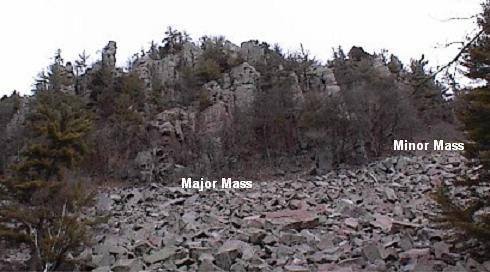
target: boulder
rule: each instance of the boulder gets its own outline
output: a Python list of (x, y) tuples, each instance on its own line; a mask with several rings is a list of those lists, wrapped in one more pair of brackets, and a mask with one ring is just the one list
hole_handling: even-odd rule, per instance
[(111, 271), (116, 272), (137, 272), (142, 270), (143, 268), (142, 264), (140, 263), (138, 259), (120, 259), (111, 267)]
[(145, 263), (152, 264), (159, 262), (164, 261), (170, 258), (176, 253), (177, 250), (178, 249), (172, 246), (166, 246), (166, 247), (143, 256), (143, 261), (144, 259)]
[(295, 229), (299, 230), (317, 227), (319, 223), (319, 219), (316, 213), (303, 210), (281, 210), (283, 211), (271, 212), (265, 214), (265, 219), (269, 222), (274, 225), (280, 225), (284, 229)]

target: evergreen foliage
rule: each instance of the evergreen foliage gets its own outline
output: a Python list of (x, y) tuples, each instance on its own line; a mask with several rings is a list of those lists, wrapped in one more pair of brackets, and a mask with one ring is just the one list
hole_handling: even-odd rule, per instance
[(125, 171), (130, 160), (134, 158), (135, 154), (141, 146), (146, 132), (143, 128), (144, 118), (144, 113), (149, 111), (145, 92), (143, 91), (144, 87), (142, 80), (133, 72), (116, 77), (109, 69), (102, 68), (94, 73), (94, 77), (89, 85), (92, 92), (91, 97), (94, 101), (92, 109), (95, 111), (97, 119), (94, 123), (95, 129), (89, 136), (91, 144), (91, 152), (84, 161), (83, 168), (95, 174), (106, 177), (117, 175)]
[(488, 68), (490, 64), (490, 0), (483, 5), (483, 12), (479, 20), (479, 25), (484, 31), (483, 35), (473, 44), (469, 47), (465, 54), (464, 64), (468, 69), (467, 77), (478, 80), (486, 80), (485, 85), (473, 89), (462, 95), (462, 106), (458, 113), (463, 124), (463, 128), (470, 140), (465, 146), (466, 156), (482, 164), (477, 178), (471, 178), (456, 185), (464, 188), (468, 198), (466, 203), (456, 203), (450, 194), (448, 188), (441, 188), (436, 197), (443, 210), (442, 221), (448, 225), (463, 231), (461, 239), (474, 238), (478, 239), (487, 251), (477, 250), (479, 254), (488, 254), (490, 247), (490, 194), (476, 190), (476, 186), (488, 184), (490, 164), (490, 86), (488, 82), (490, 75)]
[(84, 139), (91, 127), (91, 119), (80, 100), (74, 96), (54, 91), (45, 91), (37, 94), (35, 104), (27, 122), (29, 127), (33, 133), (31, 142), (24, 151), (20, 161), (13, 166), (8, 176), (1, 180), (0, 187), (1, 192), (0, 217), (0, 236), (14, 242), (25, 242), (31, 247), (33, 255), (31, 269), (47, 271), (54, 271), (67, 261), (66, 257), (70, 251), (75, 250), (88, 241), (87, 222), (82, 220), (81, 214), (82, 208), (90, 204), (91, 196), (83, 188), (80, 183), (70, 184), (65, 174), (76, 165), (87, 151)]
[(426, 124), (435, 124), (434, 120), (453, 122), (452, 113), (443, 101), (442, 92), (444, 88), (440, 84), (433, 80), (431, 71), (427, 69), (428, 62), (422, 54), (420, 59), (411, 61), (410, 70), (407, 78), (413, 87), (412, 98), (417, 108), (418, 114)]

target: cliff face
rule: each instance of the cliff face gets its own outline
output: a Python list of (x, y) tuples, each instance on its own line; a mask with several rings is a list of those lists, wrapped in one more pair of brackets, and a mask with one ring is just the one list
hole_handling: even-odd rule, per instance
[[(172, 138), (162, 141), (165, 143), (138, 154), (136, 164), (145, 174), (144, 180), (162, 180), (170, 171), (175, 170), (175, 161), (170, 154), (175, 147), (184, 144), (187, 132), (198, 135), (202, 139), (209, 139), (213, 154), (197, 154), (204, 163), (209, 164), (210, 156), (217, 156), (221, 151), (223, 143), (221, 132), (232, 125), (235, 119), (234, 113), (238, 111), (243, 112), (250, 112), (253, 108), (261, 90), (261, 74), (255, 66), (269, 65), (268, 69), (284, 72), (284, 68), (280, 63), (275, 67), (270, 67), (268, 61), (270, 57), (267, 52), (266, 48), (254, 41), (241, 43), (241, 47), (226, 41), (222, 50), (233, 58), (240, 59), (239, 63), (222, 73), (216, 78), (196, 87), (206, 99), (206, 104), (204, 108), (195, 106), (185, 107), (180, 106), (171, 108), (158, 113), (149, 121), (152, 128), (157, 130), (163, 138)], [(182, 45), (181, 51), (160, 57), (156, 54), (147, 54), (135, 60), (132, 69), (144, 83), (146, 93), (150, 93), (159, 87), (163, 89), (161, 93), (166, 100), (179, 101), (182, 94), (178, 88), (179, 80), (186, 80), (184, 73), (199, 66), (199, 59), (203, 54), (203, 49), (191, 42), (187, 42)], [(311, 89), (317, 90), (326, 96), (338, 92), (341, 88), (336, 84), (335, 76), (332, 69), (321, 65), (315, 64), (307, 67), (307, 78), (309, 89), (301, 86), (297, 74), (293, 71), (286, 72), (286, 77), (289, 81), (296, 109), (304, 105), (304, 94)], [(210, 168), (206, 164), (203, 168)]]
[[(337, 139), (341, 134), (333, 134), (328, 130), (344, 126), (346, 135), (352, 135), (342, 122), (347, 122), (356, 130), (363, 118), (370, 118), (363, 110), (351, 111), (361, 96), (368, 103), (387, 103), (380, 99), (376, 88), (393, 88), (393, 97), (410, 93), (410, 83), (407, 83), (408, 73), (394, 56), (389, 63), (379, 55), (371, 55), (356, 46), (345, 56), (338, 56), (325, 66), (303, 52), (284, 56), (280, 49), (255, 41), (244, 42), (239, 46), (220, 38), (204, 38), (197, 44), (178, 31), (165, 38), (161, 46), (153, 45), (146, 51), (134, 56), (126, 68), (116, 67), (117, 43), (111, 40), (102, 50), (100, 59), (91, 66), (86, 65), (85, 61), (63, 62), (60, 56), (50, 68), (50, 73), (37, 81), (35, 92), (56, 90), (82, 97), (97, 116), (96, 132), (93, 142), (107, 137), (105, 145), (111, 145), (111, 137), (124, 138), (127, 144), (103, 155), (110, 157), (124, 157), (125, 162), (116, 168), (131, 169), (118, 175), (144, 181), (161, 181), (173, 173), (189, 170), (190, 165), (197, 165), (206, 172), (246, 156), (254, 160), (254, 156), (267, 158), (309, 153), (315, 148), (322, 151), (314, 155), (317, 167), (328, 168), (334, 159), (341, 163), (348, 157), (368, 158), (368, 147), (374, 144), (361, 132), (355, 132), (358, 138), (347, 144), (333, 143), (331, 148), (317, 148), (327, 143), (318, 140), (318, 135), (311, 142), (311, 134), (318, 134), (323, 138)], [(6, 138), (15, 138), (15, 128), (21, 127), (33, 97), (20, 98), (22, 103), (5, 128)], [(324, 119), (320, 129), (312, 133), (303, 129), (311, 125), (306, 120), (309, 115), (317, 116), (313, 119)], [(340, 145), (348, 155), (336, 156)], [(144, 139), (139, 143), (131, 143), (138, 137)], [(127, 119), (139, 121), (129, 125)], [(373, 129), (365, 126), (366, 133)], [(333, 116), (335, 120), (328, 120), (327, 116)]]
[[(232, 125), (235, 119), (234, 113), (238, 111), (243, 112), (250, 112), (261, 90), (261, 74), (254, 66), (260, 66), (283, 73), (290, 85), (296, 110), (304, 106), (304, 94), (313, 89), (325, 96), (337, 93), (340, 89), (336, 82), (334, 73), (332, 68), (314, 63), (305, 67), (305, 75), (298, 75), (294, 70), (287, 71), (282, 63), (272, 66), (270, 62), (271, 55), (264, 46), (255, 41), (249, 41), (238, 46), (226, 41), (221, 52), (239, 60), (235, 65), (220, 73), (218, 77), (191, 87), (193, 92), (200, 92), (200, 96), (206, 98), (205, 107), (193, 104), (183, 105), (177, 102), (163, 110), (150, 114), (146, 114), (146, 126), (157, 133), (159, 140), (154, 140), (155, 144), (146, 150), (141, 150), (136, 156), (134, 166), (137, 170), (139, 178), (146, 181), (162, 179), (171, 172), (176, 170), (176, 160), (172, 154), (173, 150), (182, 148), (190, 136), (185, 134), (198, 135), (201, 139), (205, 138), (210, 140), (214, 154), (219, 153), (222, 146), (221, 132)], [(102, 59), (80, 77), (80, 82), (88, 81), (98, 70), (108, 67), (116, 78), (128, 73), (135, 73), (143, 83), (143, 91), (147, 98), (156, 92), (166, 101), (182, 101), (184, 93), (180, 85), (182, 81), (186, 81), (190, 70), (198, 69), (200, 59), (206, 50), (192, 42), (188, 41), (180, 45), (178, 50), (172, 50), (164, 54), (151, 50), (145, 54), (134, 59), (128, 70), (124, 72), (120, 69), (115, 67), (116, 49), (116, 42), (110, 42), (102, 51)], [(93, 91), (86, 87), (79, 95), (89, 96)], [(196, 154), (202, 161), (209, 161), (208, 155)], [(304, 77), (301, 83), (300, 76)]]

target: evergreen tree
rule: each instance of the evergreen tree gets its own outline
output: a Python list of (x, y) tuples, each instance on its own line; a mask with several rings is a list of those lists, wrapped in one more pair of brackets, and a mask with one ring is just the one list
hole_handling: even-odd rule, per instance
[(174, 54), (182, 50), (184, 44), (187, 42), (192, 41), (190, 37), (185, 31), (183, 32), (176, 30), (169, 26), (165, 32), (165, 36), (163, 40), (162, 39), (163, 46), (159, 48), (159, 53), (161, 58), (162, 58), (169, 54)]
[(77, 97), (56, 91), (43, 91), (36, 95), (33, 109), (28, 118), (28, 126), (32, 132), (32, 142), (26, 147), (21, 160), (18, 164), (12, 166), (9, 175), (0, 182), (0, 236), (6, 238), (10, 241), (27, 243), (31, 247), (33, 259), (31, 269), (47, 271), (57, 270), (65, 261), (68, 253), (80, 247), (88, 239), (87, 222), (82, 221), (81, 216), (82, 208), (88, 204), (91, 198), (91, 194), (87, 194), (79, 184), (70, 184), (63, 174), (73, 167), (82, 157), (86, 152), (84, 138), (91, 126), (91, 120), (81, 102)]
[(444, 101), (442, 94), (444, 87), (433, 78), (433, 72), (427, 68), (429, 62), (426, 60), (423, 54), (420, 59), (417, 60), (411, 59), (410, 70), (408, 74), (408, 79), (413, 88), (412, 97), (414, 104), (417, 108), (419, 115), (426, 124), (436, 124), (436, 122), (445, 121), (452, 122), (452, 115), (450, 109), (448, 109), (447, 105)]
[(463, 106), (459, 113), (464, 129), (470, 140), (465, 146), (466, 156), (470, 158), (474, 158), (483, 165), (477, 179), (473, 178), (456, 185), (466, 188), (468, 204), (464, 205), (459, 204), (451, 197), (447, 188), (441, 189), (436, 197), (443, 210), (443, 220), (450, 225), (464, 231), (463, 238), (477, 238), (486, 247), (486, 251), (479, 251), (479, 253), (487, 254), (490, 247), (490, 195), (486, 192), (477, 190), (476, 186), (488, 183), (490, 164), (490, 86), (488, 82), (490, 75), (488, 68), (490, 64), (490, 0), (482, 6), (484, 10), (479, 19), (479, 25), (483, 31), (479, 38), (469, 46), (465, 53), (464, 65), (468, 68), (467, 76), (473, 79), (488, 81), (483, 86), (475, 88), (462, 95)]

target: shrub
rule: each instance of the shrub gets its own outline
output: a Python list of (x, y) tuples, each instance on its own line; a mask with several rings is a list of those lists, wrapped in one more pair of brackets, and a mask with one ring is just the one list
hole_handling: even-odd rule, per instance
[(198, 61), (195, 72), (195, 74), (202, 83), (208, 82), (213, 80), (217, 80), (221, 78), (221, 68), (216, 61), (212, 59), (203, 58)]
[(210, 100), (209, 95), (207, 90), (202, 90), (200, 91), (199, 100), (199, 110), (202, 111), (206, 109), (207, 108), (212, 105), (211, 101)]

